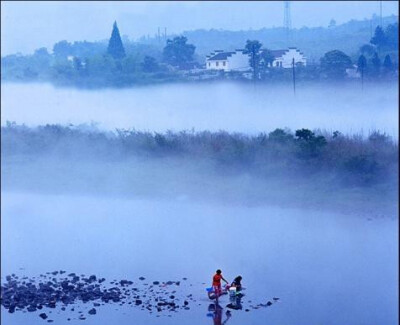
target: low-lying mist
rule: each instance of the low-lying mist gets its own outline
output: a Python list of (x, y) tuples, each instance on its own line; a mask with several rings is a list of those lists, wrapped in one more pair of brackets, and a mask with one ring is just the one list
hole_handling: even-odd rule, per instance
[(398, 83), (366, 84), (362, 92), (360, 83), (354, 82), (339, 85), (315, 83), (298, 83), (295, 97), (291, 84), (259, 84), (255, 85), (239, 83), (216, 82), (212, 83), (175, 84), (139, 87), (124, 89), (82, 90), (67, 88), (58, 88), (45, 84), (23, 84), (1, 83), (2, 125), (8, 120), (32, 126), (47, 124), (78, 124), (94, 122), (101, 129), (131, 128), (133, 125), (137, 130), (163, 132), (170, 130), (177, 132), (188, 129), (217, 131), (222, 130), (252, 134), (272, 131), (278, 127), (287, 127), (295, 130), (303, 127), (312, 129), (319, 128), (331, 131), (339, 130), (344, 133), (358, 133), (363, 132), (366, 137), (371, 130), (380, 130), (398, 139)]
[(254, 135), (223, 132), (199, 132), (189, 131), (160, 133), (119, 130), (115, 132), (94, 131), (83, 127), (49, 125), (32, 128), (15, 124), (9, 124), (2, 128), (2, 190), (117, 196), (130, 198), (139, 197), (221, 202), (225, 204), (294, 206), (313, 209), (329, 209), (341, 212), (363, 213), (395, 216), (397, 208), (398, 144), (384, 133), (374, 132), (367, 139), (359, 135), (347, 135), (337, 132), (277, 129), (273, 132)]

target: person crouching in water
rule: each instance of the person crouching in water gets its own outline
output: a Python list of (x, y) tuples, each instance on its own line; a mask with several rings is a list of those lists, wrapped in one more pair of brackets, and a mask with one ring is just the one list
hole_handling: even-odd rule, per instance
[(222, 293), (221, 283), (221, 279), (227, 283), (228, 285), (228, 281), (222, 276), (222, 271), (219, 269), (218, 269), (213, 277), (212, 287), (213, 287), (217, 300), (218, 298)]
[(242, 289), (242, 287), (241, 282), (242, 278), (240, 275), (236, 277), (233, 281), (231, 285), (231, 287), (235, 287), (237, 292), (241, 291)]

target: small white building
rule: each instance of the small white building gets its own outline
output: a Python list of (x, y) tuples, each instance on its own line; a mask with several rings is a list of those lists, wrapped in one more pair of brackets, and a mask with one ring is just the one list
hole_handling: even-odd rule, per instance
[(356, 79), (361, 78), (361, 74), (358, 70), (358, 66), (357, 65), (353, 65), (351, 68), (347, 68), (345, 71), (348, 78)]
[[(282, 50), (270, 50), (271, 53), (274, 58), (273, 62), (272, 63), (272, 67), (274, 67), (291, 68), (292, 66), (293, 59), (294, 59), (295, 65), (299, 65), (306, 66), (307, 62), (306, 58), (302, 52), (300, 52), (297, 48), (293, 47), (289, 47), (288, 49)], [(265, 51), (267, 50), (261, 50), (261, 52)], [(271, 66), (270, 63), (269, 66)]]
[(249, 60), (249, 56), (246, 54), (244, 54), (244, 50), (239, 49), (229, 52), (225, 52), (221, 50), (216, 50), (212, 53), (206, 57), (206, 70), (220, 70), (228, 72), (229, 71), (245, 71), (250, 69)]

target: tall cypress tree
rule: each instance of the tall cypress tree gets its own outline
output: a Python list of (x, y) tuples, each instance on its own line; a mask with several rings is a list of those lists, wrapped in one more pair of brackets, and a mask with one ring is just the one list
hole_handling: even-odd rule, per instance
[(126, 56), (124, 47), (123, 46), (118, 27), (116, 22), (114, 22), (112, 33), (109, 42), (107, 52), (109, 54), (115, 59), (121, 59), (125, 57)]

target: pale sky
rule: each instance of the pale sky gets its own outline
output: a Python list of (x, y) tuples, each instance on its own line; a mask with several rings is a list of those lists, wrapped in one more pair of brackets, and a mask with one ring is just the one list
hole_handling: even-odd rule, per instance
[[(20, 52), (24, 54), (31, 53), (37, 48), (46, 47), (51, 51), (54, 43), (61, 40), (76, 41), (94, 41), (110, 38), (113, 20), (117, 20), (121, 34), (135, 40), (144, 35), (154, 35), (160, 26), (162, 30), (167, 27), (167, 33), (179, 33), (186, 30), (203, 29), (215, 29), (238, 30), (257, 29), (283, 25), (283, 1), (264, 2), (258, 1), (253, 2), (249, 1), (209, 1), (205, 2), (199, 1), (122, 2), (48, 1), (1, 1), (1, 56), (13, 53)], [(297, 28), (304, 26), (312, 27), (319, 26), (327, 26), (332, 17), (339, 24), (354, 19), (360, 20), (371, 17), (375, 13), (379, 15), (379, 1), (291, 1), (291, 8), (292, 27)], [(383, 16), (398, 15), (398, 1), (382, 1), (382, 8)]]

